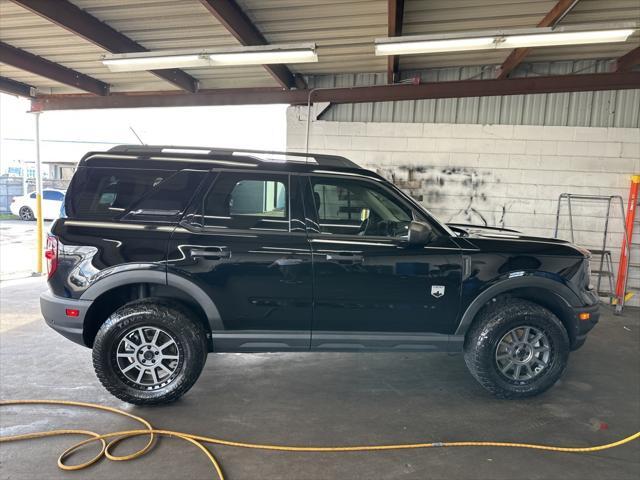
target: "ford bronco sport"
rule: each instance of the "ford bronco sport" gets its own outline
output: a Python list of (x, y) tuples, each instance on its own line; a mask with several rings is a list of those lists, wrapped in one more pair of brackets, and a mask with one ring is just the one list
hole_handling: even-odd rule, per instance
[(422, 206), (389, 182), (340, 156), (172, 147), (118, 146), (107, 152), (88, 152), (80, 162), (65, 199), (66, 216), (54, 222), (47, 244), (49, 291), (41, 296), (41, 309), (46, 322), (65, 337), (93, 349), (93, 363), (100, 382), (116, 397), (134, 404), (160, 404), (178, 399), (196, 382), (209, 352), (363, 351), (461, 352), (472, 375), (488, 390), (500, 398), (520, 398), (539, 394), (553, 385), (563, 373), (570, 351), (579, 347), (598, 319), (598, 298), (590, 287), (589, 252), (559, 239), (529, 237), (510, 230), (441, 224)]

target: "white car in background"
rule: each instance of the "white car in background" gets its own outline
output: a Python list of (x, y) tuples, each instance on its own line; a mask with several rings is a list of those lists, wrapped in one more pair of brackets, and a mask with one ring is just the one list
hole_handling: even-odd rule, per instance
[[(65, 190), (49, 189), (43, 189), (42, 211), (44, 219), (54, 219), (59, 217), (64, 200), (65, 194)], [(17, 216), (22, 220), (28, 221), (36, 219), (36, 193), (33, 192), (26, 195), (14, 197), (10, 206), (10, 210), (12, 214)]]

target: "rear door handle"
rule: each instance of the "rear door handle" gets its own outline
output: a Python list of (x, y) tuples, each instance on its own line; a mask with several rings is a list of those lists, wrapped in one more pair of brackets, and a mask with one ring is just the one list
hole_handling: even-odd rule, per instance
[(190, 254), (192, 258), (203, 258), (213, 260), (226, 259), (231, 258), (231, 251), (223, 247), (212, 247), (210, 248), (197, 248), (191, 249)]
[(346, 262), (357, 263), (363, 263), (363, 256), (358, 254), (331, 253), (326, 255), (328, 261)]

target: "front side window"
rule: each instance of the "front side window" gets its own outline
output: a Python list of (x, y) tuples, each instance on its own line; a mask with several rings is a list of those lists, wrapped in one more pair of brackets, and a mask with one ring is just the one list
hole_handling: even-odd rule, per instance
[(208, 227), (223, 228), (269, 230), (289, 230), (288, 193), (288, 175), (224, 172), (219, 174), (203, 203), (203, 225)]
[(323, 178), (319, 177), (312, 179), (313, 198), (321, 233), (326, 234), (358, 235), (362, 236), (367, 235), (393, 237), (401, 237), (407, 235), (408, 227), (413, 218), (411, 210), (382, 188), (365, 181)]

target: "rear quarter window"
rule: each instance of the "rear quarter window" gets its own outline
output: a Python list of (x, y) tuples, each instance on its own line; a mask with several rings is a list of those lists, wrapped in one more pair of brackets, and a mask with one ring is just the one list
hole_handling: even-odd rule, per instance
[(188, 170), (176, 171), (168, 170), (89, 167), (80, 167), (74, 176), (66, 197), (66, 213), (69, 218), (84, 219), (115, 219), (126, 215), (130, 217), (138, 214), (155, 218), (165, 216), (173, 217), (183, 212), (199, 184), (205, 176), (205, 172)]

